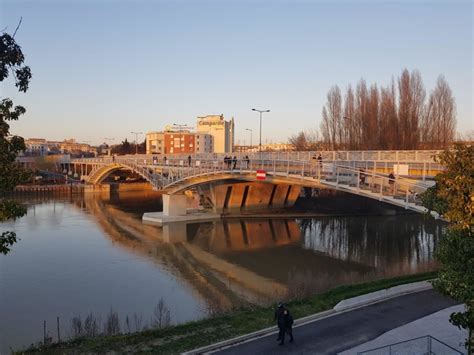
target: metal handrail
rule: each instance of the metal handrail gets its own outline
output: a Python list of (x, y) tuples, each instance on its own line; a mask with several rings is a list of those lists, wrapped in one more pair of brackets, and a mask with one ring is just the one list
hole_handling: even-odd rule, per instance
[(436, 354), (432, 352), (432, 340), (436, 341), (446, 347), (454, 353), (451, 354), (459, 354), (463, 355), (463, 353), (457, 350), (451, 346), (430, 335), (422, 336), (407, 340), (375, 348), (357, 353), (357, 355), (367, 355), (371, 352), (376, 352), (380, 355), (380, 350), (387, 349), (389, 350), (389, 354), (391, 354), (391, 348), (395, 346), (407, 343), (426, 338), (427, 340), (427, 354)]

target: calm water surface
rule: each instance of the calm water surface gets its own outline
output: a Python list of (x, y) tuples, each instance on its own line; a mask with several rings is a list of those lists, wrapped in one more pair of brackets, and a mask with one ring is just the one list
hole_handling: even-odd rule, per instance
[(56, 316), (60, 317), (62, 338), (70, 335), (70, 318), (79, 315), (84, 318), (90, 312), (104, 319), (110, 308), (118, 312), (122, 320), (135, 314), (142, 316), (144, 323), (149, 322), (155, 306), (161, 297), (170, 310), (172, 323), (178, 323), (204, 317), (211, 313), (247, 302), (263, 304), (281, 297), (289, 290), (294, 294), (322, 291), (341, 284), (435, 269), (433, 253), (442, 229), (442, 223), (424, 219), (422, 215), (354, 217), (321, 217), (309, 219), (235, 219), (219, 222), (188, 225), (186, 239), (164, 241), (160, 227), (143, 224), (140, 219), (143, 212), (161, 210), (161, 199), (154, 193), (129, 193), (111, 198), (92, 197), (78, 197), (71, 200), (26, 200), (29, 215), (15, 222), (2, 224), (0, 230), (15, 230), (21, 239), (8, 256), (0, 256), (0, 354), (8, 353), (10, 348), (18, 349), (43, 339), (43, 320), (51, 336), (56, 340)]

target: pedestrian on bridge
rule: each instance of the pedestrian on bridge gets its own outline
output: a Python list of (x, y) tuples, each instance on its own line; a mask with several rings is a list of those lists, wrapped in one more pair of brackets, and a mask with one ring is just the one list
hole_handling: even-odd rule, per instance
[(359, 177), (360, 183), (359, 181), (359, 186), (365, 186), (366, 177), (365, 173), (365, 169), (361, 168), (359, 171)]
[(230, 169), (232, 162), (232, 158), (227, 156), (227, 154), (224, 158), (224, 162), (227, 167), (227, 169), (231, 170)]
[(188, 157), (188, 166), (191, 166), (191, 161), (192, 159), (190, 155)]
[(318, 164), (321, 169), (322, 166), (322, 156), (320, 152), (317, 158)]
[(250, 160), (247, 154), (244, 159), (244, 160), (246, 164), (246, 169), (250, 168), (249, 167)]
[(237, 158), (234, 154), (233, 160), (232, 158), (233, 168), (231, 169), (236, 169), (237, 162)]
[(395, 192), (394, 190), (395, 180), (395, 176), (393, 171), (389, 174), (388, 178), (389, 180), (390, 192), (393, 196)]

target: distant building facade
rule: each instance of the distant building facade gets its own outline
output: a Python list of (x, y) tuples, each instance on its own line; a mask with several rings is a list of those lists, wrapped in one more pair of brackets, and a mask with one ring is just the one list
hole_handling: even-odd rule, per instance
[(195, 152), (198, 153), (213, 153), (214, 151), (214, 138), (211, 134), (196, 133), (195, 136), (196, 147)]
[(196, 133), (188, 131), (176, 131), (170, 130), (167, 126), (167, 130), (163, 132), (148, 132), (146, 135), (146, 154), (161, 154), (202, 153), (211, 153), (214, 151), (213, 136), (208, 134)]
[(225, 120), (223, 115), (208, 115), (198, 117), (197, 123), (196, 127), (197, 133), (208, 134), (213, 137), (213, 153), (230, 153), (233, 151), (234, 139), (234, 119), (227, 121)]
[(162, 132), (149, 132), (147, 133), (146, 134), (146, 154), (160, 154), (164, 153), (164, 133)]
[(190, 132), (186, 132), (180, 131), (182, 132), (164, 132), (164, 148), (163, 153), (166, 154), (195, 153), (195, 134)]
[(74, 140), (76, 139), (66, 139), (62, 141), (49, 141), (45, 139), (41, 138), (30, 138), (25, 140), (25, 147), (26, 145), (25, 155), (38, 156), (52, 155), (61, 154), (75, 154), (77, 155), (86, 153), (95, 155), (97, 152), (96, 148), (93, 147), (88, 144), (84, 143), (79, 143)]

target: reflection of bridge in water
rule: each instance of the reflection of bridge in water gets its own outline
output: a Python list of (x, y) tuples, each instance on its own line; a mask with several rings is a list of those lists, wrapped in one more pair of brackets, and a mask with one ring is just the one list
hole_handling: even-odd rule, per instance
[(305, 282), (317, 282), (321, 290), (340, 284), (378, 277), (411, 273), (433, 268), (432, 253), (440, 225), (434, 222), (432, 229), (416, 216), (400, 216), (396, 223), (388, 217), (383, 217), (385, 222), (382, 226), (378, 221), (370, 221), (370, 217), (338, 218), (321, 218), (309, 220), (279, 219), (233, 219), (208, 223), (187, 225), (187, 239), (165, 241), (160, 227), (143, 224), (138, 215), (122, 210), (130, 201), (122, 198), (117, 203), (91, 196), (85, 199), (85, 205), (115, 245), (165, 266), (180, 278), (191, 285), (197, 297), (220, 308), (229, 308), (242, 302), (265, 303), (280, 297), (286, 293), (288, 284), (300, 275), (306, 275)]

